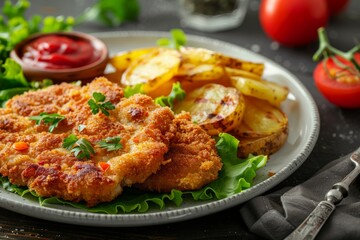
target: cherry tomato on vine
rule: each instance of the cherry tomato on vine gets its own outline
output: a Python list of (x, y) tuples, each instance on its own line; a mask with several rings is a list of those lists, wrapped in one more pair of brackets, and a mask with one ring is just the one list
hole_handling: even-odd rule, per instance
[[(337, 56), (325, 59), (320, 62), (315, 69), (313, 76), (317, 87), (322, 94), (328, 99), (328, 101), (340, 107), (349, 108), (360, 108), (360, 74), (354, 69), (352, 64), (349, 61)], [(355, 60), (360, 64), (360, 53), (355, 53)]]
[(326, 0), (262, 0), (260, 5), (259, 16), (262, 27), (269, 37), (278, 42), (284, 45), (291, 46), (299, 46), (307, 44), (317, 39), (317, 29), (327, 24), (329, 17), (329, 12)]
[(337, 15), (343, 11), (345, 9), (349, 2), (349, 0), (326, 0), (329, 8), (330, 13), (332, 16)]

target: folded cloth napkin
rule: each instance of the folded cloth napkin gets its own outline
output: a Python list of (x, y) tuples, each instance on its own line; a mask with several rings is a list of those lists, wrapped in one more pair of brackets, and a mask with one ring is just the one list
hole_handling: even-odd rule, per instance
[[(302, 222), (316, 206), (319, 202), (323, 200), (326, 193), (331, 189), (332, 185), (340, 181), (354, 168), (354, 164), (350, 160), (348, 155), (329, 163), (311, 178), (305, 182), (295, 187), (283, 189), (265, 196), (260, 196), (253, 199), (248, 202), (240, 209), (240, 213), (245, 223), (251, 232), (264, 238), (274, 240), (283, 239), (302, 223)], [(349, 195), (339, 203), (330, 217), (320, 231), (316, 239), (322, 239), (326, 240), (337, 239), (356, 240), (360, 239), (360, 177), (350, 186)]]

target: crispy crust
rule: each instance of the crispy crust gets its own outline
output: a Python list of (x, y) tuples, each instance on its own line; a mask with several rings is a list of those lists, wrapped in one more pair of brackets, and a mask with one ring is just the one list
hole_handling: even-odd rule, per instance
[(218, 173), (221, 169), (222, 165), (221, 160), (216, 151), (215, 142), (200, 126), (192, 123), (190, 115), (187, 113), (183, 113), (175, 117), (174, 121), (176, 130), (175, 136), (171, 141), (169, 152), (164, 156), (167, 160), (157, 173), (151, 176), (143, 183), (136, 186), (145, 190), (163, 192), (169, 192), (173, 189), (184, 190), (193, 190), (198, 189), (218, 178)]
[[(164, 155), (168, 150), (169, 140), (173, 137), (172, 128), (174, 115), (170, 109), (160, 107), (154, 104), (151, 98), (143, 95), (137, 95), (124, 100), (122, 89), (104, 78), (99, 78), (84, 87), (80, 87), (70, 84), (55, 85), (46, 89), (27, 93), (13, 98), (7, 103), (6, 108), (1, 110), (0, 123), (0, 174), (9, 178), (10, 182), (23, 186), (27, 186), (41, 196), (54, 196), (76, 202), (85, 201), (88, 206), (93, 206), (101, 202), (111, 201), (122, 192), (122, 187), (145, 181), (147, 177), (156, 172), (164, 161)], [(78, 160), (68, 151), (62, 147), (63, 140), (71, 133), (90, 141), (94, 147), (96, 153), (88, 160)], [(103, 93), (106, 97), (106, 101), (111, 101), (116, 107), (108, 117), (101, 113), (92, 115), (87, 102), (95, 91)], [(27, 117), (37, 115), (43, 112), (52, 113), (58, 113), (66, 117), (52, 133), (48, 133), (48, 126), (43, 124), (37, 125)], [(121, 136), (122, 149), (110, 152), (95, 145), (99, 140), (114, 136)], [(25, 151), (18, 151), (12, 148), (14, 142), (23, 141), (28, 143), (30, 147)], [(110, 168), (104, 172), (97, 164), (102, 161), (110, 163)], [(78, 127), (81, 123), (87, 127), (79, 133)]]

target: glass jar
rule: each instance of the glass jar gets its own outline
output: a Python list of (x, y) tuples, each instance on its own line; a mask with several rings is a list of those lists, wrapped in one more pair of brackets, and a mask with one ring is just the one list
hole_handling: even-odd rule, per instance
[(225, 30), (235, 28), (241, 25), (243, 21), (247, 11), (248, 5), (249, 0), (179, 0), (179, 11), (181, 22), (183, 26), (206, 32), (213, 32)]

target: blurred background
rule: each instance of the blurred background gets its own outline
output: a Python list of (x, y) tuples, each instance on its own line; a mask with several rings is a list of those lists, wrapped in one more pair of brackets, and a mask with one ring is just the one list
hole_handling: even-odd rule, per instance
[[(299, 56), (295, 59), (288, 59), (278, 52), (284, 47), (268, 37), (262, 29), (259, 20), (259, 10), (260, 0), (252, 0), (241, 2), (240, 6), (245, 7), (247, 11), (239, 26), (227, 30), (212, 32), (207, 30), (203, 31), (195, 29), (183, 24), (180, 14), (180, 4), (187, 1), (165, 0), (154, 0), (150, 1), (142, 0), (138, 0), (139, 10), (137, 20), (126, 21), (116, 26), (109, 26), (97, 20), (80, 24), (75, 26), (75, 30), (91, 33), (93, 32), (142, 30), (149, 31), (168, 31), (173, 28), (181, 28), (188, 34), (193, 34), (206, 36), (230, 42), (237, 45), (244, 47), (269, 57), (292, 71), (308, 72), (312, 70), (300, 63), (307, 57), (309, 53), (314, 53), (318, 46), (316, 41), (301, 47), (291, 47), (292, 51), (296, 51)], [(360, 5), (353, 1), (348, 1), (347, 7), (335, 17), (331, 17), (327, 25), (327, 29), (329, 37), (334, 46), (348, 46), (349, 49), (360, 40), (360, 30), (354, 33), (350, 26), (360, 24)], [(27, 10), (27, 15), (39, 14), (44, 16), (49, 15), (59, 15), (79, 17), (85, 10), (99, 1), (95, 0), (68, 0), (56, 1), (38, 0)], [(119, 8), (127, 1), (113, 1), (113, 7), (118, 2)], [(345, 35), (352, 35), (352, 38), (341, 38)], [(289, 47), (286, 47), (288, 52)]]

